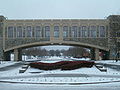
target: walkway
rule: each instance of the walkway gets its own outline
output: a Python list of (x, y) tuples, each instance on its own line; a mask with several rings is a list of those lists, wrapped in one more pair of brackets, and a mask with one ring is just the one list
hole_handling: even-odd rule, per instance
[[(11, 70), (15, 68), (19, 67), (25, 63), (22, 62), (18, 62), (11, 64), (0, 68), (0, 71), (6, 71)], [(1, 64), (0, 63), (0, 65), (1, 65)]]

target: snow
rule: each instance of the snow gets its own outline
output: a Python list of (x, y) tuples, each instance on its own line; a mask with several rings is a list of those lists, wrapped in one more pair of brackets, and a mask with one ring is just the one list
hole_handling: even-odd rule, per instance
[(71, 57), (72, 60), (86, 60), (87, 61), (92, 59), (89, 58), (75, 58)]
[(100, 63), (107, 64), (116, 65), (120, 65), (120, 61), (118, 59), (117, 63), (116, 60), (103, 60), (101, 61), (96, 61), (96, 63)]
[[(10, 82), (15, 82), (23, 84), (39, 84), (46, 87), (45, 85), (54, 85), (52, 86), (56, 87), (60, 85), (65, 86), (63, 85), (76, 86), (85, 84), (89, 85), (93, 84), (97, 86), (102, 85), (103, 86), (108, 85), (108, 86), (112, 83), (113, 86), (118, 85), (120, 84), (120, 72), (117, 71), (109, 68), (107, 68), (107, 72), (102, 72), (99, 70), (94, 66), (91, 68), (82, 68), (73, 70), (69, 70), (61, 71), (60, 69), (54, 70), (47, 70), (49, 71), (41, 70), (29, 67), (26, 71), (25, 73), (19, 73), (19, 70), (23, 67), (17, 67), (14, 69), (2, 72), (0, 72), (0, 81), (2, 83), (1, 81)], [(50, 63), (59, 61), (64, 60), (70, 60), (72, 59), (68, 59), (61, 57), (53, 57), (47, 58), (47, 57), (43, 59), (42, 58), (42, 62), (46, 62)], [(11, 65), (17, 62), (9, 61), (11, 62), (2, 62), (4, 63), (0, 64), (0, 68), (3, 67)], [(117, 63), (110, 60), (106, 61), (95, 61), (98, 63), (106, 63), (117, 64), (117, 66), (120, 62), (117, 62)], [(5, 90), (1, 88), (0, 86), (0, 90)], [(17, 85), (20, 86), (22, 85)], [(79, 86), (78, 88), (80, 88)], [(97, 82), (97, 85), (96, 84)], [(99, 82), (99, 85), (98, 84)], [(117, 84), (114, 84), (115, 83)]]
[(120, 90), (120, 87), (117, 86), (120, 85), (120, 83), (116, 83), (104, 84), (91, 85), (91, 84), (86, 85), (82, 84), (84, 85), (50, 85), (46, 84), (48, 85), (40, 84), (16, 84), (12, 83), (12, 85), (10, 84), (0, 84), (0, 90)]
[(8, 61), (1, 61), (0, 65), (0, 69), (1, 68), (12, 65), (18, 62)]

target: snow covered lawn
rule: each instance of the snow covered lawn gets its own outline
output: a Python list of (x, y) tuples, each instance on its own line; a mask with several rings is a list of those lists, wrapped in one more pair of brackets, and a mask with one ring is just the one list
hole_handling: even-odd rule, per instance
[[(18, 67), (12, 70), (6, 71), (4, 71), (0, 72), (0, 82), (4, 81), (7, 82), (25, 83), (38, 84), (81, 84), (94, 83), (92, 84), (97, 83), (104, 83), (119, 82), (120, 80), (120, 72), (114, 70), (109, 68), (107, 68), (107, 72), (102, 72), (94, 66), (90, 68), (83, 68), (72, 70), (64, 70), (66, 71), (58, 69), (56, 70), (50, 70), (44, 71), (46, 70), (41, 70), (29, 67), (28, 68), (25, 73), (19, 73), (19, 70), (23, 67)], [(63, 60), (61, 59), (65, 60), (67, 59), (63, 59), (54, 57), (53, 59), (55, 60), (52, 61), (52, 58), (46, 59), (45, 61), (41, 61), (44, 62), (56, 62), (56, 60)], [(109, 61), (104, 61), (107, 62)], [(7, 63), (6, 64), (7, 66)]]

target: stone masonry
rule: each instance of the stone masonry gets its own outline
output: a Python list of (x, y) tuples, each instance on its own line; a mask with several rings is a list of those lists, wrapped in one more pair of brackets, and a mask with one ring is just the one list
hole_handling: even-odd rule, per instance
[[(118, 45), (120, 34), (119, 36), (120, 28), (120, 15), (111, 15), (106, 19), (59, 19), (37, 20), (13, 20), (5, 19), (4, 16), (0, 16), (0, 59), (9, 60), (11, 51), (12, 52), (14, 52), (16, 61), (20, 60), (22, 55), (21, 50), (24, 48), (36, 46), (51, 45), (55, 44), (60, 45), (68, 45), (79, 46), (83, 46), (87, 48), (90, 48), (92, 52), (90, 53), (94, 54), (92, 58), (98, 60), (99, 60), (99, 52), (103, 52), (107, 60), (108, 59), (114, 59), (115, 57), (116, 52), (118, 52), (119, 43)], [(100, 26), (103, 26), (105, 30), (105, 36), (103, 37), (100, 36)], [(36, 37), (36, 26), (40, 26), (41, 28), (39, 33), (41, 33), (41, 35), (40, 37)], [(56, 38), (54, 35), (56, 33), (54, 30), (56, 25), (59, 29), (58, 31), (59, 33), (59, 37)], [(93, 34), (97, 35), (95, 37), (91, 37), (91, 31), (92, 33), (91, 27), (94, 26), (96, 31)], [(68, 27), (67, 33), (67, 37), (63, 37), (65, 33), (64, 34), (63, 27), (66, 26)], [(87, 31), (87, 35), (88, 36), (84, 37), (81, 35), (86, 35), (86, 32), (83, 33), (82, 28), (84, 29), (84, 27), (86, 27), (85, 30)], [(20, 26), (22, 31), (22, 37), (20, 37), (18, 36), (20, 32)], [(29, 27), (28, 30), (30, 30), (30, 33), (29, 33), (26, 28)], [(51, 27), (46, 29), (45, 29), (47, 25), (48, 26)], [(50, 34), (50, 36), (45, 36), (48, 34)], [(32, 35), (30, 37), (26, 36), (28, 35)], [(48, 33), (46, 30), (48, 30), (49, 29)], [(9, 30), (12, 30), (10, 33)], [(72, 36), (72, 35), (76, 35), (77, 36)], [(116, 37), (115, 37), (117, 34), (117, 40)], [(74, 28), (77, 27), (77, 29)]]

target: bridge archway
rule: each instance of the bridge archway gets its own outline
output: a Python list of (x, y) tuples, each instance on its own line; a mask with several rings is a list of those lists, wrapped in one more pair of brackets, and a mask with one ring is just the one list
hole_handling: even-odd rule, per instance
[[(5, 50), (5, 53), (6, 55), (5, 54), (6, 60), (9, 60), (10, 56), (11, 55), (8, 55), (9, 53), (10, 54), (11, 51), (14, 52), (14, 60), (17, 61), (22, 60), (22, 52), (21, 54), (22, 49), (33, 47), (40, 46), (55, 45), (61, 45), (74, 46), (78, 46), (82, 47), (89, 48), (91, 49), (91, 53), (92, 53), (91, 59), (95, 60), (99, 60), (99, 52), (101, 52), (101, 51), (105, 53), (105, 54), (108, 53), (109, 50), (105, 48), (94, 45), (83, 43), (74, 42), (70, 41), (72, 42), (56, 42), (58, 43), (54, 42), (43, 42), (45, 43), (41, 42), (33, 43), (21, 45), (10, 48)], [(108, 57), (105, 56), (106, 60)], [(6, 56), (7, 55), (7, 57)]]

